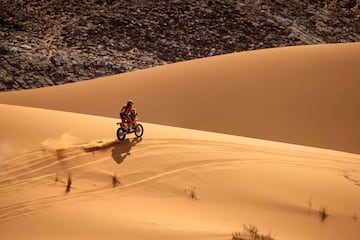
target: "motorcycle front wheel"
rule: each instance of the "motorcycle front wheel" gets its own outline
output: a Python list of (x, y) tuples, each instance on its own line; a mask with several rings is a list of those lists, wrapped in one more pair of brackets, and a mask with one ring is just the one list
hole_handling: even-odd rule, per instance
[(117, 133), (117, 137), (119, 141), (123, 141), (125, 139), (126, 135), (126, 130), (122, 128), (118, 128)]
[(141, 124), (137, 124), (136, 127), (135, 134), (137, 137), (141, 137), (143, 134), (144, 130), (142, 125)]

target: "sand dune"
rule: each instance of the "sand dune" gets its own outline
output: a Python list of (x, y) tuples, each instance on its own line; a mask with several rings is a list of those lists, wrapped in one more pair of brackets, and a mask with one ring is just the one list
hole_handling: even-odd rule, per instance
[[(0, 232), (3, 239), (136, 239), (231, 239), (233, 233), (238, 231), (243, 239), (250, 239), (242, 227), (254, 223), (262, 234), (270, 232), (275, 239), (308, 240), (342, 239), (357, 240), (360, 233), (360, 192), (359, 117), (358, 104), (360, 99), (359, 43), (274, 49), (221, 56), (176, 64), (79, 83), (41, 89), (0, 94)], [(118, 142), (115, 135), (118, 109), (129, 98), (134, 99), (145, 129), (143, 138), (137, 139), (130, 135), (124, 142)], [(297, 144), (283, 143), (240, 136), (248, 136)], [(321, 218), (319, 213), (323, 208), (329, 216)], [(309, 147), (296, 144), (321, 147)]]
[(14, 104), (90, 114), (111, 117), (118, 117), (118, 112), (122, 104), (131, 97), (135, 102), (143, 121), (166, 125), (218, 132), (325, 148), (360, 153), (360, 116), (358, 106), (360, 99), (360, 69), (360, 43), (353, 43), (279, 48), (231, 54), (185, 62), (72, 84), (27, 91), (0, 93), (0, 103)]
[[(255, 224), (263, 234), (270, 232), (278, 239), (357, 239), (360, 233), (359, 222), (354, 219), (360, 214), (359, 202), (360, 198), (360, 155), (234, 136), (144, 123), (146, 133), (142, 139), (129, 138), (121, 144), (114, 139), (117, 119), (48, 110), (7, 105), (0, 105), (0, 114), (7, 117), (0, 119), (3, 133), (1, 141), (7, 140), (9, 145), (25, 142), (29, 143), (27, 151), (0, 160), (0, 229), (3, 239), (116, 239), (120, 237), (126, 239), (230, 239), (233, 232), (240, 231), (244, 237), (243, 224)], [(322, 222), (317, 214), (323, 206), (330, 216)], [(186, 190), (193, 189), (198, 200), (191, 200)], [(72, 180), (71, 188), (66, 192), (67, 179), (70, 175)], [(115, 174), (117, 181), (113, 181)]]

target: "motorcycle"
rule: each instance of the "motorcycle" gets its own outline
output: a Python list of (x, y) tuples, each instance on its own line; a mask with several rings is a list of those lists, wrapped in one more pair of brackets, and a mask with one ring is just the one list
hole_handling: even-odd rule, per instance
[(136, 137), (142, 137), (142, 136), (144, 132), (143, 126), (141, 124), (137, 123), (137, 120), (139, 120), (137, 116), (138, 115), (135, 109), (134, 109), (130, 112), (129, 116), (132, 121), (132, 123), (124, 122), (119, 122), (116, 124), (120, 126), (119, 127), (117, 130), (117, 137), (119, 141), (123, 141), (126, 137), (126, 135), (131, 133), (135, 133)]

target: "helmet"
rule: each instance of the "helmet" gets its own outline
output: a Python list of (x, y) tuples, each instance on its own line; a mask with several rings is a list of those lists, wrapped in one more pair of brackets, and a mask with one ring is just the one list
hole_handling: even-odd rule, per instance
[(127, 105), (133, 105), (133, 101), (132, 100), (128, 100), (127, 103)]

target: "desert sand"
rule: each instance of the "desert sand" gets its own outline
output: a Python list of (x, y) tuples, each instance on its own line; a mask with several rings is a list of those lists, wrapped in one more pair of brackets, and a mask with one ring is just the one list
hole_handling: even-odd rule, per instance
[(134, 100), (144, 122), (230, 134), (344, 151), (356, 153), (360, 153), (360, 113), (358, 106), (360, 99), (360, 57), (360, 43), (350, 43), (348, 44), (336, 44), (279, 48), (245, 52), (212, 57), (174, 64), (72, 84), (34, 90), (4, 93), (0, 94), (0, 103), (21, 105), (111, 117), (117, 117), (121, 106), (130, 98)]
[[(277, 49), (235, 54), (187, 62), (73, 84), (28, 91), (0, 93), (0, 142), (0, 232), (3, 239), (231, 239), (233, 233), (238, 232), (243, 239), (250, 239), (242, 225), (255, 225), (261, 234), (270, 234), (274, 239), (357, 239), (360, 234), (360, 158), (357, 139), (359, 133), (357, 104), (359, 99), (359, 70), (355, 67), (358, 61), (359, 44), (336, 45)], [(130, 134), (124, 142), (117, 142), (115, 134), (118, 108), (128, 97), (135, 100), (145, 132), (140, 140)], [(260, 137), (266, 140), (244, 137), (245, 122), (249, 132), (268, 132)], [(222, 123), (210, 110), (215, 108), (222, 112), (221, 116), (233, 114)], [(313, 131), (305, 131), (298, 126), (306, 119), (300, 114), (308, 114), (305, 126)], [(151, 109), (161, 103), (163, 115)], [(252, 121), (246, 117), (246, 111), (253, 111)], [(322, 218), (319, 213), (323, 211), (328, 216)], [(137, 90), (121, 92), (123, 88)], [(72, 184), (67, 188), (69, 176)], [(225, 100), (227, 107), (220, 108)], [(282, 128), (278, 130), (276, 120)], [(334, 136), (330, 140), (324, 136)]]

